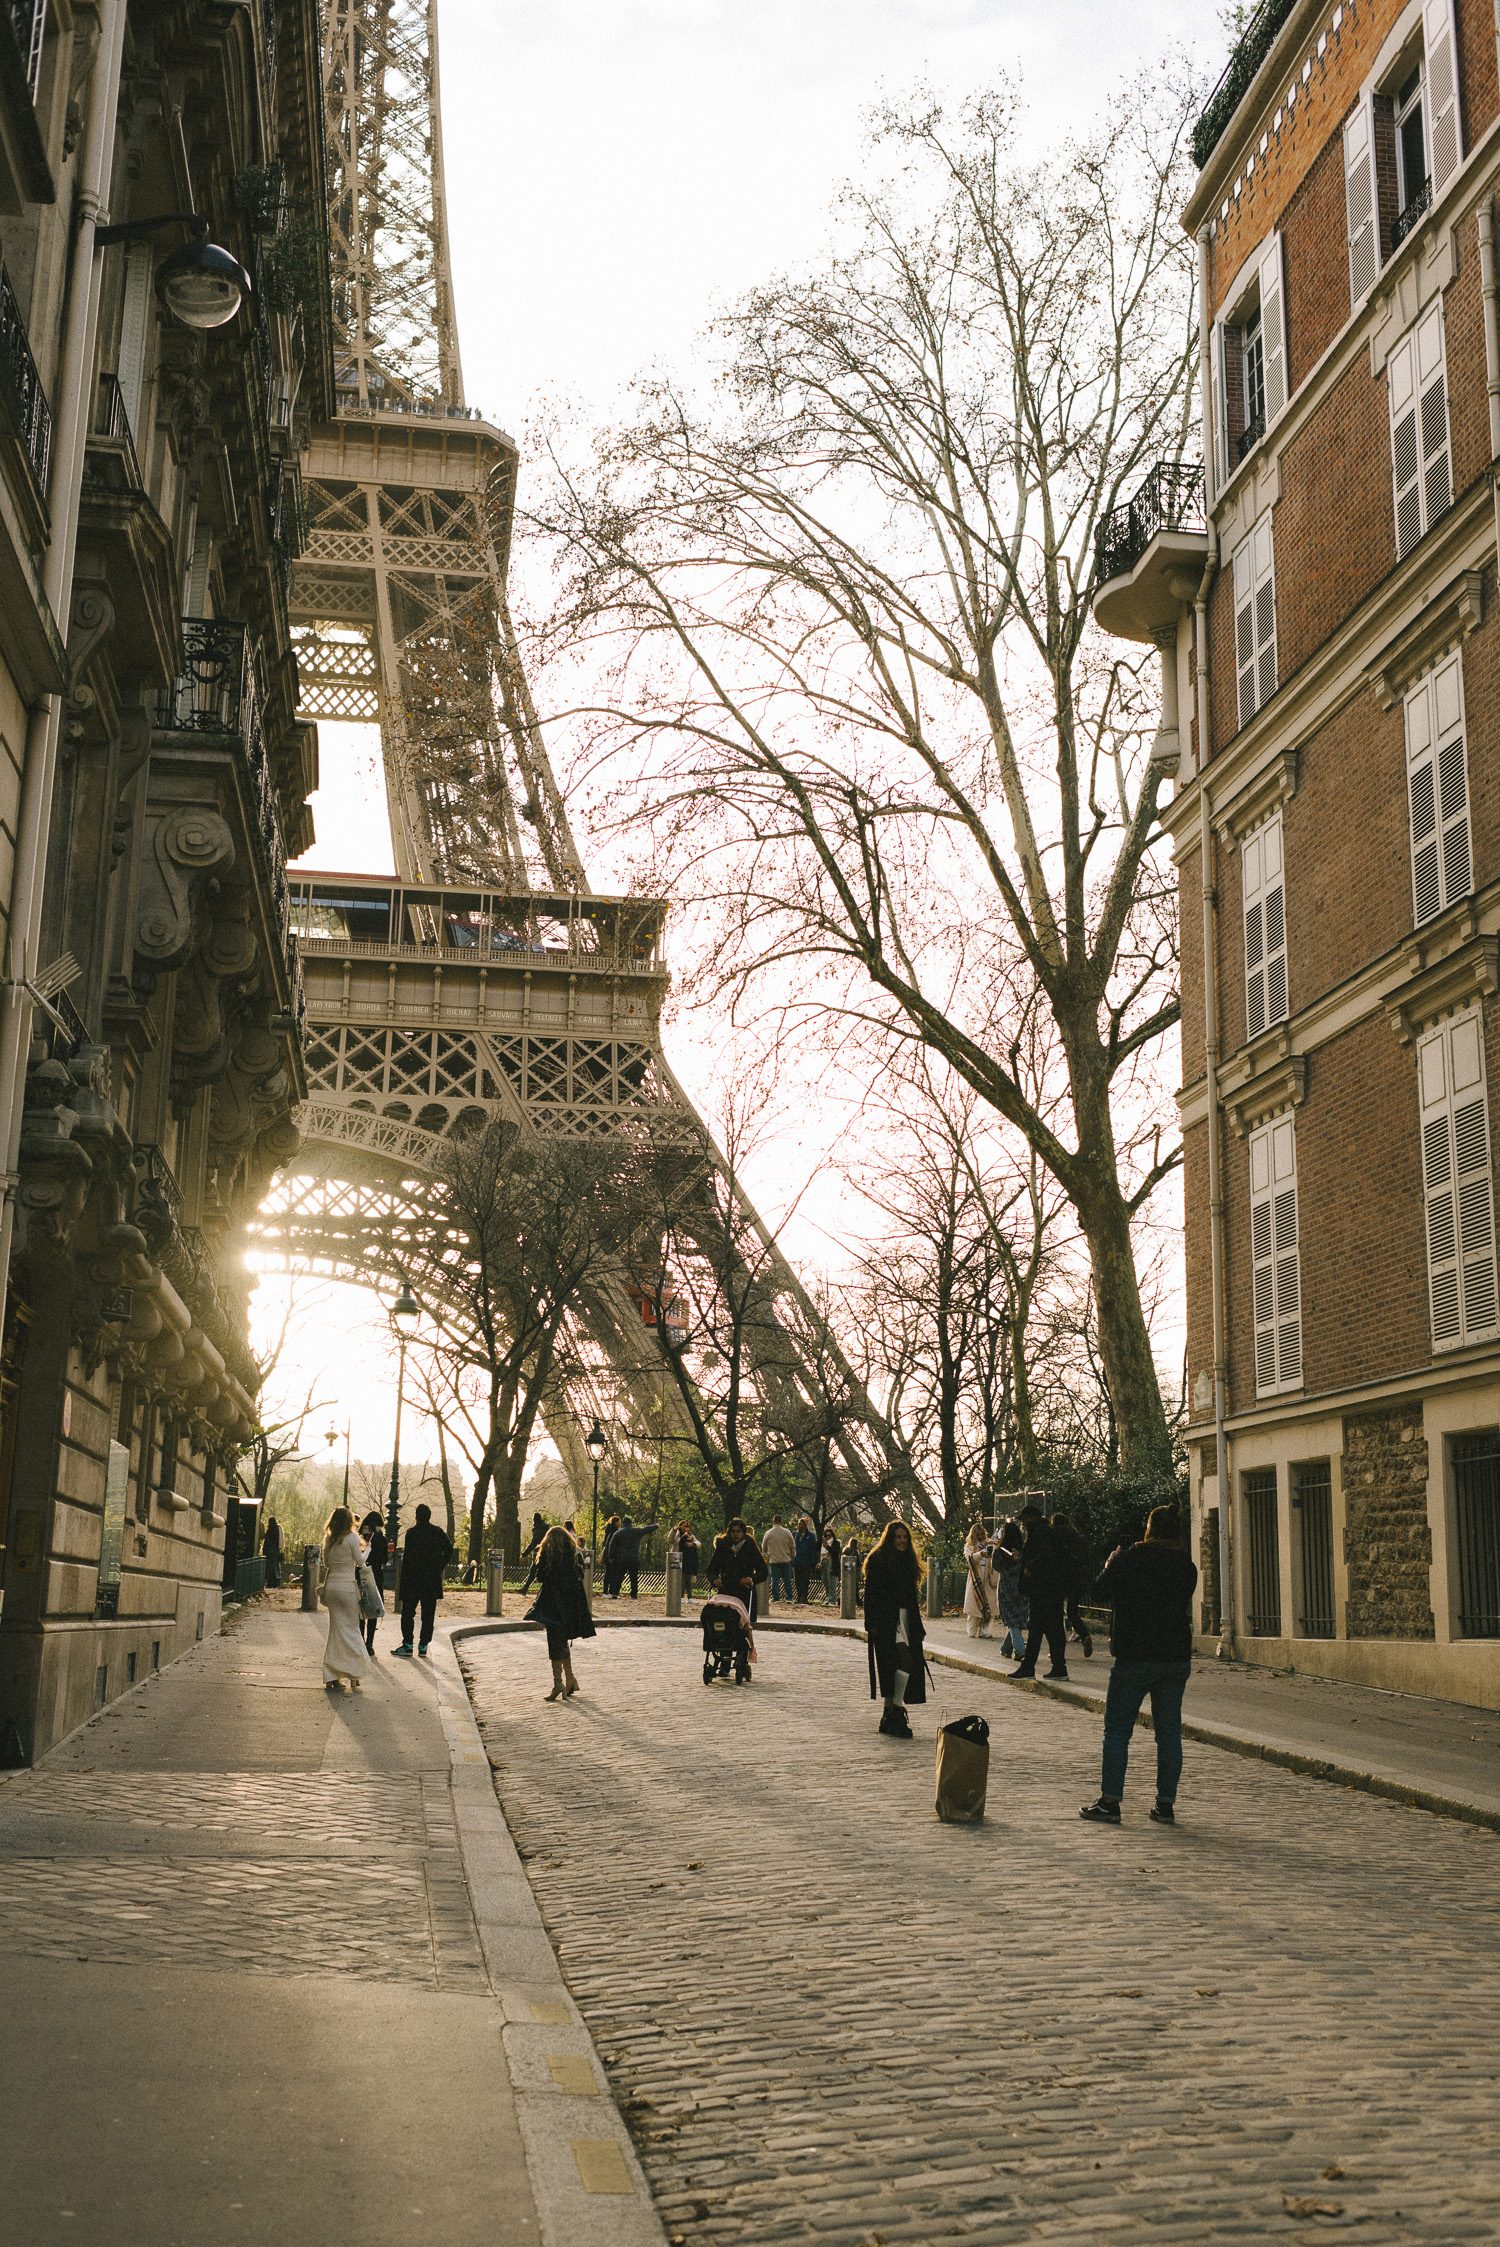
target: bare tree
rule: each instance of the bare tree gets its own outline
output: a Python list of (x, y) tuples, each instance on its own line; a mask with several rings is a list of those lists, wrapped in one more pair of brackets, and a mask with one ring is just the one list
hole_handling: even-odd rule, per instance
[[(1028, 1142), (1071, 1203), (1089, 1255), (1099, 1340), (1124, 1458), (1141, 1471), (1167, 1471), (1170, 1442), (1137, 1276), (1131, 1222), (1179, 1157), (1174, 1134), (1155, 1127), (1139, 1072), (1178, 1019), (1172, 886), (1158, 846), (1159, 771), (1145, 749), (1154, 710), (1146, 670), (1112, 660), (1090, 624), (1094, 531), (1159, 457), (1188, 443), (1195, 348), (1190, 252), (1177, 223), (1191, 92), (1157, 79), (1115, 103), (1108, 128), (1029, 167), (1017, 157), (1013, 97), (987, 93), (951, 117), (934, 101), (882, 116), (875, 137), (894, 177), (845, 194), (843, 247), (821, 273), (764, 286), (720, 324), (723, 379), (706, 405), (665, 381), (643, 386), (638, 416), (575, 468), (555, 444), (551, 495), (531, 516), (560, 574), (551, 646), (575, 674), (584, 648), (599, 682), (573, 717), (586, 751), (610, 756), (605, 784), (654, 835), (669, 878), (720, 904), (716, 972), (733, 989), (801, 973), (810, 1004), (844, 1009), (934, 1053)], [(993, 1033), (1000, 998), (1014, 988), (1034, 993), (1056, 1028), (1066, 1113), (1039, 1108)]]

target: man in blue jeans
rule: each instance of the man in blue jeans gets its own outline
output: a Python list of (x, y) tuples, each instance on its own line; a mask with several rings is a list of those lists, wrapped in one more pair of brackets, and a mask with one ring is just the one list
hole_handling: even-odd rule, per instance
[(1094, 1598), (1112, 1608), (1111, 1648), (1114, 1658), (1106, 1696), (1101, 1794), (1079, 1812), (1085, 1820), (1119, 1825), (1131, 1734), (1143, 1701), (1150, 1697), (1157, 1752), (1156, 1802), (1149, 1815), (1155, 1823), (1175, 1823), (1175, 1799), (1182, 1766), (1181, 1707), (1191, 1668), (1192, 1640), (1191, 1604), (1198, 1571), (1181, 1547), (1179, 1515), (1173, 1506), (1159, 1506), (1149, 1513), (1145, 1541), (1116, 1549), (1094, 1588)]

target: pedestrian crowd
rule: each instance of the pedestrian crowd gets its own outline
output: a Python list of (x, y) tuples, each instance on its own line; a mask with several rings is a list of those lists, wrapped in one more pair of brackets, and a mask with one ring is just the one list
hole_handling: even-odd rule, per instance
[[(1033, 1679), (1045, 1645), (1049, 1679), (1066, 1679), (1069, 1629), (1088, 1658), (1094, 1647), (1082, 1610), (1085, 1599), (1111, 1609), (1111, 1668), (1106, 1697), (1100, 1791), (1079, 1813), (1093, 1824), (1120, 1823), (1132, 1732), (1144, 1702), (1150, 1701), (1156, 1749), (1155, 1823), (1173, 1824), (1182, 1764), (1181, 1709), (1191, 1671), (1192, 1601), (1198, 1571), (1181, 1546), (1178, 1510), (1160, 1505), (1149, 1514), (1143, 1539), (1120, 1544), (1096, 1576), (1085, 1541), (1067, 1516), (1027, 1504), (992, 1535), (977, 1518), (964, 1541), (964, 1617), (970, 1637), (998, 1637), (1015, 1679)], [(807, 1605), (815, 1576), (829, 1605), (837, 1596), (843, 1549), (831, 1531), (820, 1539), (805, 1515), (794, 1530), (777, 1514), (759, 1542), (738, 1516), (714, 1540), (704, 1574), (704, 1676), (752, 1677), (757, 1587), (768, 1581), (772, 1601)], [(927, 1675), (921, 1552), (909, 1525), (894, 1519), (884, 1527), (863, 1564), (862, 1600), (870, 1695), (881, 1702), (880, 1734), (907, 1741), (914, 1737), (908, 1711), (925, 1703)], [(379, 1513), (369, 1513), (356, 1529), (351, 1511), (335, 1507), (322, 1546), (318, 1597), (329, 1615), (322, 1670), (328, 1690), (358, 1689), (370, 1673), (391, 1553)], [(571, 1524), (550, 1526), (538, 1512), (523, 1557), (531, 1563), (523, 1589), (538, 1588), (525, 1619), (543, 1626), (552, 1676), (547, 1702), (570, 1699), (582, 1691), (571, 1662), (574, 1644), (595, 1636), (583, 1547)], [(395, 1655), (428, 1657), (452, 1544), (421, 1504), (402, 1546), (399, 1588), (401, 1636)], [(618, 1597), (628, 1577), (635, 1598), (645, 1529), (622, 1513), (606, 1523), (603, 1590)], [(679, 1522), (670, 1536), (689, 1595), (702, 1563), (701, 1546), (689, 1523)]]

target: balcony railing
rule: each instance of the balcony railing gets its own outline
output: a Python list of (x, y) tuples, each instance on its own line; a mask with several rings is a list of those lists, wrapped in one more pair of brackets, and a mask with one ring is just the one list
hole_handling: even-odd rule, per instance
[(144, 487), (127, 408), (117, 376), (106, 373), (99, 378), (99, 390), (93, 425), (89, 434), (84, 480), (86, 487), (123, 483), (126, 489), (140, 492)]
[(17, 298), (6, 270), (0, 265), (0, 411), (9, 415), (12, 431), (24, 449), (39, 492), (45, 496), (52, 440), (52, 416), (32, 354)]
[(48, 10), (48, 0), (8, 0), (10, 19), (17, 49), (20, 55), (31, 95), (34, 102), (38, 89)]
[(258, 709), (255, 666), (248, 628), (237, 621), (189, 618), (183, 622), (184, 663), (182, 672), (159, 699), (157, 723), (165, 731), (234, 736), (241, 744), (254, 806), (254, 836), (273, 903), (275, 918), (294, 985), (300, 975), (289, 936), (290, 922), (285, 844)]
[(1173, 461), (1159, 463), (1128, 504), (1113, 511), (1096, 528), (1096, 586), (1132, 571), (1156, 536), (1163, 531), (1201, 531), (1204, 527), (1204, 472), (1202, 466)]
[(1407, 237), (1431, 206), (1432, 196), (1430, 176), (1416, 188), (1394, 221), (1392, 233), (1392, 247), (1393, 251)]
[(1294, 0), (1262, 0), (1246, 24), (1224, 70), (1191, 134), (1191, 154), (1199, 169), (1205, 166), (1293, 9)]
[(1242, 462), (1266, 434), (1266, 418), (1263, 411), (1253, 418), (1236, 440), (1236, 458)]

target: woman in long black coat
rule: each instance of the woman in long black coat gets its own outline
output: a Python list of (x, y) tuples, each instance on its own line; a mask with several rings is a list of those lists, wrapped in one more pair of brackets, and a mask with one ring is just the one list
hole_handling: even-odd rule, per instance
[(537, 1554), (535, 1566), (539, 1582), (538, 1596), (526, 1616), (545, 1625), (553, 1682), (547, 1701), (571, 1696), (580, 1690), (571, 1662), (571, 1642), (596, 1635), (584, 1584), (581, 1556), (575, 1540), (561, 1526), (549, 1529)]
[(924, 1630), (920, 1611), (920, 1556), (908, 1525), (898, 1521), (888, 1524), (866, 1560), (864, 1575), (864, 1603), (871, 1695), (885, 1700), (879, 1731), (890, 1736), (909, 1739), (913, 1736), (905, 1709), (925, 1702)]

